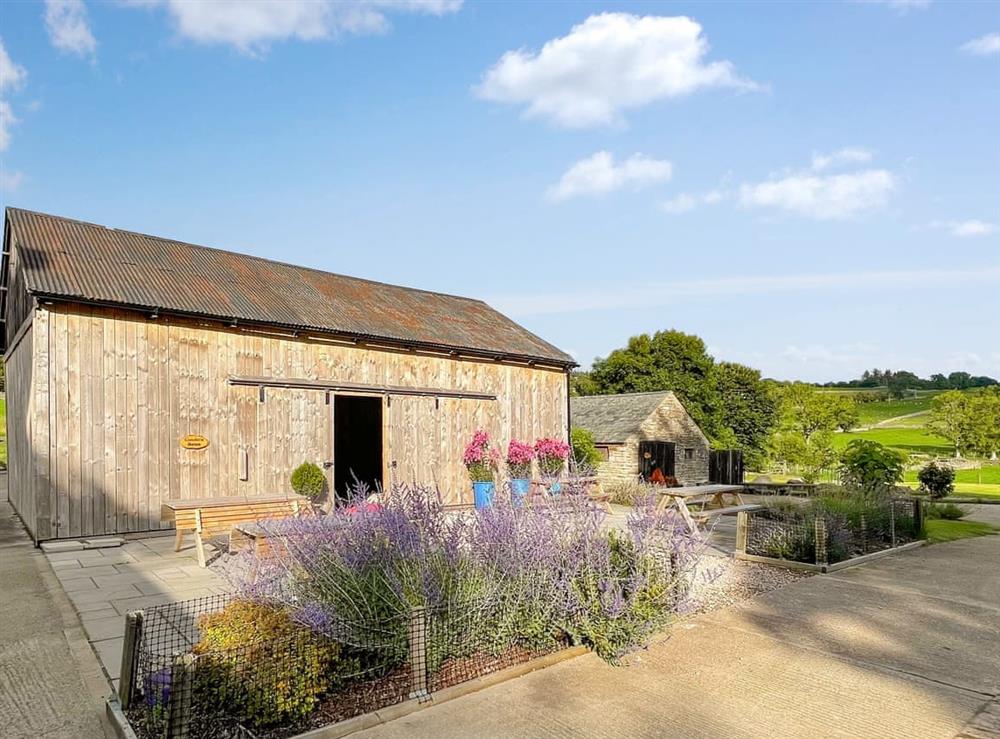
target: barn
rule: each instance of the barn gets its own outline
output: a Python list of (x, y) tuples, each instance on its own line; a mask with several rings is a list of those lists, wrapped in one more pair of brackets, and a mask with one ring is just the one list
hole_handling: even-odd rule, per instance
[(700, 484), (709, 480), (710, 443), (672, 391), (571, 397), (571, 413), (573, 424), (591, 432), (604, 461), (599, 464), (597, 473), (605, 483), (633, 481), (640, 477), (648, 480), (657, 468), (665, 476), (674, 477), (682, 484)]
[(446, 503), (469, 503), (471, 491), (461, 459), (464, 444), (479, 427), (499, 439), (568, 438), (568, 378), (574, 359), (478, 300), (374, 282), (10, 207), (5, 213), (0, 310), (7, 378), (10, 501), (36, 540), (167, 529), (160, 515), (162, 501), (181, 499), (268, 495), (288, 491), (290, 472), (305, 460), (324, 465), (331, 488), (339, 495), (354, 478), (373, 486), (399, 481), (438, 486)]

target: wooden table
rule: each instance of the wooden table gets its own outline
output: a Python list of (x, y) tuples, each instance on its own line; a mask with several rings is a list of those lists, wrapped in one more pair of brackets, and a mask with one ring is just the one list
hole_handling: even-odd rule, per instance
[[(674, 505), (693, 534), (698, 532), (696, 517), (703, 519), (715, 515), (753, 509), (759, 506), (746, 505), (742, 499), (743, 485), (709, 484), (708, 485), (677, 487), (665, 487), (658, 491), (660, 498), (656, 509), (663, 511)], [(689, 504), (700, 505), (699, 509), (693, 515)], [(725, 498), (730, 498), (732, 502), (728, 506)]]
[[(568, 480), (557, 480), (533, 479), (526, 497), (529, 503), (536, 501), (548, 502), (557, 500), (563, 496), (577, 494), (576, 492), (569, 492), (570, 488), (578, 488), (582, 486), (589, 501), (609, 513), (613, 513), (610, 504), (610, 494), (604, 491), (600, 480), (596, 475), (586, 477), (575, 477)], [(548, 488), (555, 483), (559, 483), (561, 487), (560, 493), (554, 494)]]
[(237, 523), (294, 516), (311, 510), (307, 499), (297, 495), (277, 495), (273, 496), (210, 498), (168, 501), (161, 506), (161, 517), (163, 521), (173, 521), (176, 529), (175, 551), (180, 551), (185, 533), (194, 532), (199, 565), (205, 567), (207, 563), (204, 548), (204, 537), (219, 533), (228, 533)]

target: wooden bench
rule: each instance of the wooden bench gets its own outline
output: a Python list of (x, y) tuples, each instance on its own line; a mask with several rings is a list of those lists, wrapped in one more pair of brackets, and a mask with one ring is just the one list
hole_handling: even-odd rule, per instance
[(224, 533), (228, 534), (235, 524), (266, 519), (285, 518), (311, 512), (308, 499), (295, 495), (281, 495), (279, 496), (215, 498), (170, 501), (162, 505), (161, 516), (163, 521), (173, 521), (176, 529), (175, 542), (175, 551), (180, 551), (184, 536), (187, 532), (194, 533), (199, 566), (205, 567), (207, 563), (204, 547), (205, 538)]
[(713, 518), (729, 514), (752, 511), (761, 509), (764, 506), (757, 504), (742, 504), (722, 508), (710, 509), (703, 509), (699, 511), (692, 511), (691, 515), (697, 523), (704, 523)]

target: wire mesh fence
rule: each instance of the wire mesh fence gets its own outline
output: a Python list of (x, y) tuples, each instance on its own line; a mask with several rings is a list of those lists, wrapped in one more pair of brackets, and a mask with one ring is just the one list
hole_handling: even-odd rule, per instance
[(915, 541), (920, 537), (923, 523), (921, 501), (917, 499), (883, 497), (869, 498), (820, 498), (807, 503), (795, 502), (767, 505), (763, 508), (746, 514), (743, 538), (747, 554), (823, 566), (832, 564)]
[(177, 738), (284, 737), (412, 699), (425, 700), (437, 691), (538, 657), (569, 645), (565, 638), (544, 625), (532, 636), (508, 627), (518, 615), (497, 604), (459, 604), (444, 608), (415, 608), (406, 613), (326, 627), (321, 633), (292, 621), (285, 610), (221, 595), (150, 608), (129, 616), (120, 694), (131, 723), (139, 736)]

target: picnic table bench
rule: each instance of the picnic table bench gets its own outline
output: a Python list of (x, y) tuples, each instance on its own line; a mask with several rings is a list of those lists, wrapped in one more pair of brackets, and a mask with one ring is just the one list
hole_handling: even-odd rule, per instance
[(237, 524), (265, 519), (286, 518), (310, 511), (308, 499), (297, 495), (275, 495), (275, 496), (211, 498), (169, 501), (161, 505), (161, 517), (163, 521), (173, 521), (175, 526), (175, 552), (180, 550), (186, 533), (194, 533), (199, 565), (204, 568), (207, 564), (204, 547), (205, 538), (228, 532)]
[[(698, 533), (697, 524), (718, 516), (760, 509), (759, 505), (745, 503), (742, 496), (743, 485), (708, 484), (670, 488), (666, 487), (658, 491), (661, 497), (657, 506), (658, 510), (665, 510), (672, 506), (676, 508), (692, 533)], [(731, 498), (730, 504), (726, 504), (726, 498)], [(692, 505), (696, 506), (695, 510), (690, 509)]]

